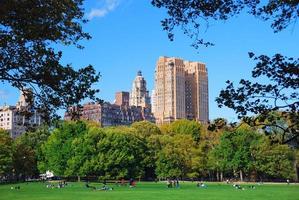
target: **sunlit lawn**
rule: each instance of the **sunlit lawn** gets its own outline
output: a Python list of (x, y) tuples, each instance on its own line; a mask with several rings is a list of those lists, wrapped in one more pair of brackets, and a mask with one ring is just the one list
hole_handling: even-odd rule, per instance
[[(197, 199), (210, 200), (247, 200), (245, 199), (252, 200), (254, 199), (259, 200), (292, 200), (299, 199), (299, 185), (273, 184), (255, 185), (256, 189), (249, 189), (248, 185), (242, 185), (246, 190), (240, 190), (236, 189), (230, 185), (213, 183), (208, 183), (208, 188), (206, 189), (196, 187), (196, 183), (181, 183), (181, 188), (166, 188), (166, 184), (161, 182), (162, 183), (137, 183), (137, 188), (130, 188), (126, 186), (122, 186), (108, 185), (115, 189), (111, 191), (95, 191), (85, 187), (85, 183), (72, 183), (65, 188), (57, 189), (59, 188), (47, 188), (44, 183), (26, 183), (14, 185), (0, 185), (0, 200), (56, 200), (60, 199), (67, 200), (129, 200), (152, 200), (156, 199), (158, 200), (162, 199), (169, 200), (193, 200)], [(90, 185), (100, 188), (103, 185), (95, 182)], [(20, 190), (11, 189), (10, 188), (18, 185), (20, 186)]]

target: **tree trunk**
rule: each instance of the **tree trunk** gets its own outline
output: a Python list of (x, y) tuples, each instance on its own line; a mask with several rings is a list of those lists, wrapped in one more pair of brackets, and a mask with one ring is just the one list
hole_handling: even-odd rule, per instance
[(216, 176), (217, 181), (219, 181), (220, 177), (219, 179), (219, 171), (217, 169)]
[(298, 176), (299, 174), (297, 163), (299, 161), (295, 160), (294, 165), (295, 175), (294, 179), (295, 177), (295, 182), (298, 182), (299, 178)]
[(243, 182), (243, 173), (241, 169), (240, 172), (240, 181)]
[(221, 171), (220, 176), (220, 181), (223, 182), (223, 171)]
[(298, 182), (299, 180), (299, 169), (296, 165), (296, 172), (295, 181)]
[(77, 176), (77, 181), (80, 182), (80, 176)]

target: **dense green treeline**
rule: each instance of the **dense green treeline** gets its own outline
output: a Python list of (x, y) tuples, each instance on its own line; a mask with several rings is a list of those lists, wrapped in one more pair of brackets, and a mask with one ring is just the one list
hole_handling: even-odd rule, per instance
[(254, 129), (244, 124), (234, 127), (225, 124), (219, 128), (213, 130), (194, 121), (180, 120), (159, 127), (149, 122), (144, 121), (135, 123), (128, 127), (123, 126), (102, 128), (96, 123), (79, 121), (75, 122), (60, 122), (53, 128), (44, 127), (34, 132), (28, 132), (15, 140), (11, 139), (5, 131), (0, 131), (0, 177), (5, 178), (23, 179), (36, 176), (48, 170), (53, 171), (55, 175), (65, 177), (81, 177), (92, 176), (101, 179), (110, 179), (131, 178), (152, 180), (159, 178), (169, 178), (176, 177), (180, 178), (216, 180), (220, 181), (230, 178), (241, 180), (259, 180), (296, 179), (299, 156), (298, 150), (282, 144), (275, 143), (259, 129)]

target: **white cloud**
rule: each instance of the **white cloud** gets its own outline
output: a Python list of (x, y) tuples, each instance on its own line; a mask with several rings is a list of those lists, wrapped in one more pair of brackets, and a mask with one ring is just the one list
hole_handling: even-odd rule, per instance
[(96, 17), (102, 17), (104, 16), (109, 12), (105, 9), (92, 9), (88, 15), (88, 19), (90, 20)]
[(91, 10), (87, 15), (88, 19), (91, 20), (96, 17), (103, 17), (108, 14), (108, 13), (112, 11), (119, 5), (121, 0), (102, 0), (104, 1), (102, 6), (99, 8), (95, 8), (91, 9)]

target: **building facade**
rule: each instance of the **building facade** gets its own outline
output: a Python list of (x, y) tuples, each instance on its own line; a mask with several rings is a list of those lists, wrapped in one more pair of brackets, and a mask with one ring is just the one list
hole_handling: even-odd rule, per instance
[(156, 103), (156, 101), (155, 90), (152, 90), (151, 97), (151, 109), (152, 113), (155, 113)]
[(128, 92), (120, 91), (122, 92), (116, 92), (115, 95), (115, 104), (121, 106), (129, 106), (130, 97), (130, 93)]
[(64, 119), (67, 120), (71, 120), (75, 118), (79, 118), (79, 119), (98, 122), (102, 127), (113, 126), (125, 125), (129, 125), (135, 122), (140, 121), (146, 120), (154, 123), (155, 119), (151, 111), (150, 97), (148, 91), (146, 87), (146, 82), (140, 70), (137, 75), (133, 82), (132, 87), (132, 93), (121, 91), (123, 92), (116, 92), (115, 96), (115, 100), (113, 104), (108, 102), (98, 103), (92, 102), (84, 104), (82, 107), (70, 107), (65, 114)]
[(186, 94), (186, 118), (189, 119), (196, 119), (197, 121), (204, 122), (208, 122), (209, 118), (208, 85), (208, 75), (206, 67), (204, 63), (184, 61), (185, 67), (185, 72), (186, 84), (185, 83), (186, 90), (185, 88)]
[(19, 100), (16, 105), (17, 106), (4, 106), (0, 107), (0, 128), (7, 130), (12, 138), (15, 138), (19, 136), (28, 130), (28, 128), (33, 127), (40, 126), (42, 123), (42, 116), (37, 111), (30, 108), (29, 104), (26, 100), (25, 96), (22, 92), (19, 99)]
[(79, 119), (84, 120), (98, 122), (102, 127), (115, 126), (125, 125), (129, 125), (135, 122), (144, 120), (149, 121), (154, 123), (155, 121), (152, 113), (150, 108), (144, 108), (140, 106), (132, 106), (112, 104), (108, 102), (98, 103), (90, 102), (85, 104), (81, 107), (70, 107), (68, 111), (65, 113), (64, 120), (72, 120), (72, 116), (71, 116), (73, 112), (78, 113)]
[(160, 124), (167, 123), (180, 119), (193, 119), (204, 123), (208, 122), (209, 115), (208, 106), (208, 73), (204, 63), (185, 61), (179, 58), (160, 57), (158, 60), (155, 72), (155, 86), (152, 97), (155, 101), (153, 110), (154, 116), (156, 119), (156, 123)]
[(146, 82), (143, 76), (141, 71), (138, 71), (137, 75), (134, 81), (133, 80), (132, 89), (130, 95), (130, 100), (129, 105), (139, 107), (146, 108), (150, 107), (150, 100), (149, 91), (148, 91), (146, 86)]

